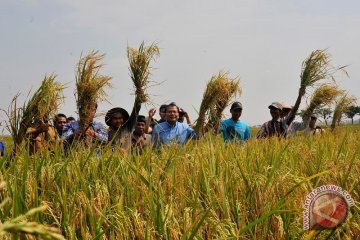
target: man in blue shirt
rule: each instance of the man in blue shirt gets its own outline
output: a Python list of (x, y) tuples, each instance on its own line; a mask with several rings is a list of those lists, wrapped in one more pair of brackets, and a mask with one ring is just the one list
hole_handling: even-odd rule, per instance
[(154, 147), (158, 147), (162, 145), (170, 145), (173, 143), (180, 145), (184, 145), (188, 139), (193, 138), (198, 140), (198, 134), (190, 127), (186, 123), (182, 123), (178, 122), (179, 116), (179, 110), (178, 106), (174, 103), (170, 103), (166, 108), (166, 121), (158, 124), (154, 128), (152, 134), (152, 140), (154, 144)]
[(247, 140), (251, 138), (249, 126), (245, 123), (239, 120), (240, 117), (242, 113), (242, 104), (239, 102), (234, 102), (231, 106), (230, 113), (231, 111), (231, 118), (226, 120), (223, 120), (221, 124), (221, 128), (224, 138), (224, 140), (226, 143), (230, 141), (232, 142), (236, 142), (240, 143), (245, 140)]

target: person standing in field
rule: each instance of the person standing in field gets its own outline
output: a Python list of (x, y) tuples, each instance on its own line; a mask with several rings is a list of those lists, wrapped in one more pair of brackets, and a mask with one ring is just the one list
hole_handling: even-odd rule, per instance
[(145, 133), (145, 129), (146, 121), (145, 116), (141, 115), (140, 114), (137, 118), (135, 126), (133, 131), (124, 141), (124, 143), (123, 148), (128, 149), (130, 149), (132, 153), (138, 154), (142, 154), (143, 150), (146, 148), (151, 146), (151, 135)]
[(178, 121), (182, 123), (185, 121), (186, 118), (186, 123), (190, 126), (192, 126), (192, 123), (188, 114), (184, 109), (180, 108), (179, 109), (179, 117)]
[(293, 118), (292, 114), (291, 116), (289, 115), (293, 113), (292, 112), (291, 110), (289, 114), (286, 118), (281, 119), (282, 109), (282, 105), (278, 102), (273, 102), (268, 108), (270, 109), (270, 113), (273, 119), (269, 121), (264, 123), (257, 134), (257, 138), (264, 138), (276, 136), (277, 137), (286, 137), (287, 132), (289, 124), (291, 124)]
[[(308, 126), (309, 122), (309, 120), (303, 118), (303, 121), (300, 122), (294, 121), (288, 126), (286, 136), (289, 138), (294, 137), (296, 136), (296, 132), (305, 130)], [(285, 103), (281, 103), (282, 105), (282, 110), (281, 117), (282, 121), (285, 121), (292, 109), (293, 108), (289, 105)]]
[(223, 120), (221, 123), (221, 130), (223, 134), (224, 140), (226, 143), (231, 142), (235, 142), (240, 143), (247, 140), (251, 138), (250, 129), (248, 125), (240, 120), (240, 117), (242, 113), (242, 108), (243, 110), (242, 104), (239, 102), (234, 102), (231, 106), (230, 111), (231, 115), (230, 119)]
[(71, 116), (66, 119), (66, 123), (76, 122), (74, 121), (76, 121), (74, 117)]
[(128, 112), (124, 109), (119, 107), (111, 109), (107, 112), (105, 118), (105, 122), (109, 127), (108, 135), (109, 137), (109, 141), (113, 146), (118, 145), (122, 146), (129, 137), (132, 132), (137, 120), (137, 117), (140, 111), (141, 107), (141, 102), (136, 98), (131, 115), (129, 116)]
[(278, 102), (273, 102), (268, 108), (270, 109), (270, 113), (273, 119), (269, 121), (264, 123), (257, 134), (257, 138), (266, 138), (275, 136), (278, 137), (286, 137), (288, 128), (293, 121), (295, 117), (295, 115), (300, 105), (302, 96), (306, 93), (304, 88), (300, 88), (297, 99), (289, 114), (284, 118), (281, 118), (282, 111), (283, 109), (282, 105)]
[[(102, 143), (106, 143), (108, 139), (107, 129), (106, 128), (101, 122), (93, 121), (90, 124), (90, 126), (83, 134), (80, 127), (80, 121), (74, 121), (76, 122), (71, 122), (66, 124), (63, 130), (63, 136), (68, 147), (70, 145), (74, 142), (74, 140), (84, 139), (86, 140), (86, 144), (90, 144), (90, 146), (95, 143), (98, 142)], [(94, 118), (96, 114), (96, 110), (91, 112), (90, 113), (89, 119), (94, 119)], [(97, 105), (96, 103), (95, 109), (97, 109)]]
[(198, 134), (190, 127), (186, 123), (182, 123), (178, 122), (179, 114), (179, 107), (174, 103), (170, 103), (166, 109), (166, 121), (155, 125), (155, 126), (152, 132), (152, 141), (155, 147), (159, 147), (163, 145), (170, 145), (174, 143), (178, 145), (184, 145), (188, 139), (198, 139)]
[(66, 127), (67, 121), (66, 115), (60, 113), (56, 115), (54, 121), (54, 127), (56, 131), (57, 136), (57, 140), (59, 141), (63, 140), (63, 132), (65, 125)]
[(149, 111), (148, 116), (146, 123), (145, 129), (145, 133), (150, 134), (152, 133), (152, 131), (156, 124), (158, 124), (166, 121), (166, 109), (167, 105), (165, 104), (164, 104), (160, 106), (159, 110), (160, 120), (157, 120), (153, 118), (156, 112), (156, 110), (155, 108), (151, 108)]
[(30, 155), (32, 155), (37, 152), (42, 152), (46, 150), (51, 150), (51, 149), (56, 141), (56, 132), (55, 128), (47, 123), (41, 122), (37, 122), (27, 129), (26, 135), (29, 141), (29, 151)]
[(316, 126), (317, 117), (315, 115), (311, 115), (310, 120), (310, 121), (307, 128), (304, 130), (304, 134), (307, 135), (321, 135), (325, 133), (325, 130), (318, 126)]

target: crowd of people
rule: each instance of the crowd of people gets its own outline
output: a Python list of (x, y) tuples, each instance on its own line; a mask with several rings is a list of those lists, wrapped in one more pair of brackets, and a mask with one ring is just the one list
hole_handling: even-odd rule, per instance
[[(82, 143), (85, 138), (88, 146), (93, 144), (104, 145), (108, 144), (140, 153), (147, 147), (156, 148), (170, 144), (184, 145), (187, 141), (200, 139), (199, 133), (196, 132), (187, 112), (173, 103), (161, 105), (159, 109), (160, 120), (155, 120), (156, 108), (150, 109), (147, 117), (139, 114), (141, 106), (141, 102), (136, 102), (130, 115), (125, 109), (118, 107), (109, 110), (105, 116), (105, 121), (106, 127), (102, 122), (93, 121), (89, 128), (85, 131), (80, 131), (80, 121), (72, 117), (67, 117), (63, 114), (57, 114), (52, 124), (44, 123), (38, 123), (28, 129), (27, 136), (29, 140), (30, 154), (41, 151), (60, 143), (64, 148), (69, 148), (76, 143)], [(255, 138), (269, 138), (273, 137), (282, 138), (290, 138), (295, 136), (298, 131), (313, 135), (321, 134), (325, 131), (316, 125), (317, 116), (313, 115), (308, 119), (304, 119), (300, 122), (293, 121), (301, 100), (298, 99), (293, 108), (284, 103), (274, 102), (268, 106), (272, 120), (263, 123)], [(222, 133), (225, 143), (232, 142), (236, 142), (240, 144), (251, 139), (250, 126), (240, 119), (243, 109), (241, 102), (233, 102), (230, 108), (231, 118), (222, 120), (221, 126), (218, 132)], [(4, 154), (5, 148), (4, 144), (0, 141), (0, 146), (1, 154)], [(92, 112), (91, 120), (95, 117), (96, 112)]]

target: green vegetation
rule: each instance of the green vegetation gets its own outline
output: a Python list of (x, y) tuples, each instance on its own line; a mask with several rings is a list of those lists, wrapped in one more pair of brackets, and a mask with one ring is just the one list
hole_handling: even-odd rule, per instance
[[(7, 184), (0, 192), (0, 218), (2, 223), (8, 222), (21, 216), (22, 220), (41, 224), (41, 230), (52, 231), (56, 229), (67, 239), (299, 239), (305, 237), (309, 239), (352, 239), (360, 234), (359, 198), (360, 164), (360, 127), (355, 125), (350, 127), (340, 127), (333, 132), (327, 131), (325, 135), (308, 137), (301, 136), (290, 140), (267, 139), (253, 140), (242, 145), (224, 145), (221, 136), (214, 137), (209, 135), (197, 142), (191, 142), (183, 148), (171, 147), (158, 153), (148, 150), (141, 156), (133, 156), (120, 150), (103, 149), (99, 158), (95, 149), (71, 152), (68, 157), (63, 157), (62, 151), (56, 150), (53, 155), (47, 154), (30, 156), (24, 147), (8, 169), (4, 168), (5, 158), (1, 158), (1, 167), (0, 179)], [(334, 230), (315, 231), (307, 232), (302, 229), (303, 211), (303, 204), (306, 197), (314, 188), (327, 184), (335, 184), (348, 191), (356, 202), (345, 224)], [(1, 232), (4, 225), (0, 225), (0, 232), (2, 239), (18, 238), (30, 232), (41, 239), (56, 239), (57, 235), (41, 235), (29, 226), (28, 231)], [(41, 211), (35, 210), (42, 205)], [(26, 214), (30, 210), (35, 208), (30, 214)]]

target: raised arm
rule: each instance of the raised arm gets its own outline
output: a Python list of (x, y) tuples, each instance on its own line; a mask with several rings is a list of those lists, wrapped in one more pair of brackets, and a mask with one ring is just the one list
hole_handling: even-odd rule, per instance
[(305, 90), (301, 88), (299, 89), (299, 93), (296, 101), (293, 108), (291, 110), (287, 118), (286, 119), (287, 126), (288, 124), (289, 126), (294, 119), (295, 117), (295, 115), (301, 103), (301, 100), (304, 94), (305, 94)]
[(137, 96), (136, 95), (134, 105), (130, 116), (128, 120), (125, 124), (125, 127), (129, 130), (127, 131), (132, 131), (133, 128), (136, 122), (136, 119), (139, 114), (141, 107), (141, 103), (142, 103), (139, 97)]
[(49, 125), (47, 124), (42, 123), (41, 125), (36, 128), (29, 128), (27, 131), (27, 135), (30, 139), (34, 139), (38, 137), (38, 135), (44, 132), (47, 132), (49, 129)]
[(151, 123), (152, 119), (156, 112), (156, 110), (157, 109), (153, 108), (151, 109), (150, 109), (148, 113), (148, 117), (146, 121), (145, 129), (145, 133), (151, 134), (153, 129), (152, 130)]

